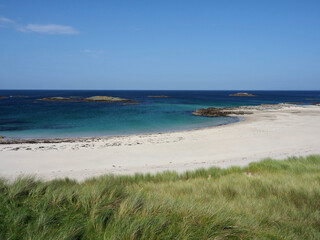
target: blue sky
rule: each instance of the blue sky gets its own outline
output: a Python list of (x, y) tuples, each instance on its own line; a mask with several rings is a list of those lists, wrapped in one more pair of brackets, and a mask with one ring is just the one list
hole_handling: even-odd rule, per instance
[(226, 89), (293, 90), (320, 90), (320, 1), (294, 0), (261, 1), (231, 0), (190, 1), (186, 0), (106, 1), (50, 1), (0, 0), (0, 89), (183, 89), (222, 90)]

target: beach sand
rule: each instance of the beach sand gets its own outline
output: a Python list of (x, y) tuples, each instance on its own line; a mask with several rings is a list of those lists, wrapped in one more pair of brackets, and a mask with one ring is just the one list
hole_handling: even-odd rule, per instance
[(0, 176), (12, 180), (21, 175), (32, 175), (45, 180), (68, 177), (74, 179), (81, 180), (105, 174), (119, 174), (152, 173), (168, 170), (173, 170), (179, 172), (201, 168), (239, 166), (244, 166), (251, 162), (269, 158), (283, 159), (292, 156), (303, 156), (311, 154), (320, 154), (320, 106), (309, 106), (284, 104), (271, 107), (260, 107), (249, 110), (254, 114), (241, 116), (244, 120), (237, 123), (204, 129), (177, 132), (114, 137), (58, 140), (52, 143), (42, 143), (38, 141), (32, 143), (0, 144)]

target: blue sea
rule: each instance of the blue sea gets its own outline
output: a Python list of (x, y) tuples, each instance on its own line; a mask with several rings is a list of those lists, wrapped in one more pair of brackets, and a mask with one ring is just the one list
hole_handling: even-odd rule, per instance
[[(216, 107), (228, 107), (246, 105), (257, 105), (266, 103), (302, 102), (307, 105), (316, 102), (320, 102), (320, 91), (132, 91), (88, 90), (0, 90), (0, 96), (7, 96), (7, 99), (0, 99), (0, 135), (9, 138), (45, 138), (68, 137), (85, 137), (163, 132), (195, 129), (233, 123), (239, 119), (230, 117), (209, 118), (191, 115), (193, 111), (199, 108)], [(120, 103), (67, 102), (54, 102), (36, 101), (40, 98), (57, 96), (70, 97), (111, 96), (137, 100), (140, 105), (128, 105), (124, 106)], [(228, 95), (237, 92), (247, 92), (257, 95), (257, 97), (232, 97)], [(150, 95), (166, 95), (170, 98), (149, 98)], [(22, 95), (28, 97), (15, 97), (15, 95)]]

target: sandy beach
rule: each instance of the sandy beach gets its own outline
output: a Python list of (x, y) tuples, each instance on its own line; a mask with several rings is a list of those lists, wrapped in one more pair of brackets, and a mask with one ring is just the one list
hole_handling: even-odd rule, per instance
[(179, 172), (200, 168), (239, 166), (243, 166), (251, 162), (271, 157), (278, 159), (283, 159), (289, 156), (303, 156), (311, 154), (320, 154), (320, 106), (282, 104), (281, 105), (250, 107), (246, 110), (254, 114), (241, 116), (242, 121), (232, 124), (209, 128), (178, 132), (98, 138), (70, 139), (49, 142), (33, 141), (7, 144), (1, 139), (0, 150), (0, 176), (11, 180), (21, 175), (32, 175), (45, 180), (67, 177), (81, 181), (87, 178), (94, 177), (105, 174), (117, 174), (154, 173), (167, 170), (173, 170)]

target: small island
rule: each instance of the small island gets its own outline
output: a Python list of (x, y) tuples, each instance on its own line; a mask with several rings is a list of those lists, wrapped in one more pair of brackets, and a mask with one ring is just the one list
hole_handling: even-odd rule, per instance
[(14, 95), (11, 97), (16, 98), (28, 98), (30, 96), (18, 95)]
[(306, 103), (302, 102), (285, 102), (285, 104), (290, 104), (299, 105), (303, 105)]
[(5, 99), (9, 97), (4, 96), (0, 96), (0, 99)]
[[(224, 117), (232, 115), (231, 116), (252, 114), (257, 111), (267, 111), (272, 110), (270, 111), (278, 110), (286, 108), (296, 107), (299, 105), (295, 104), (283, 103), (279, 103), (277, 104), (264, 104), (248, 106), (227, 107), (223, 108), (219, 108), (211, 107), (203, 109), (198, 109), (193, 112), (192, 115), (198, 116), (211, 117)], [(311, 103), (314, 105), (320, 105), (320, 103)]]
[(242, 111), (244, 110), (237, 107), (233, 108), (222, 108), (208, 107), (210, 108), (202, 109), (198, 109), (192, 113), (192, 114), (196, 116), (213, 117), (225, 117), (231, 115), (237, 115), (252, 114), (252, 112), (248, 111)]
[(256, 95), (244, 92), (238, 92), (240, 93), (230, 94), (229, 95), (229, 96), (244, 97), (256, 97)]
[(93, 97), (81, 98), (75, 98), (57, 97), (53, 97), (38, 99), (36, 100), (43, 101), (52, 101), (73, 102), (103, 102), (108, 103), (127, 102), (133, 102), (133, 100), (116, 97), (104, 96), (91, 96)]

